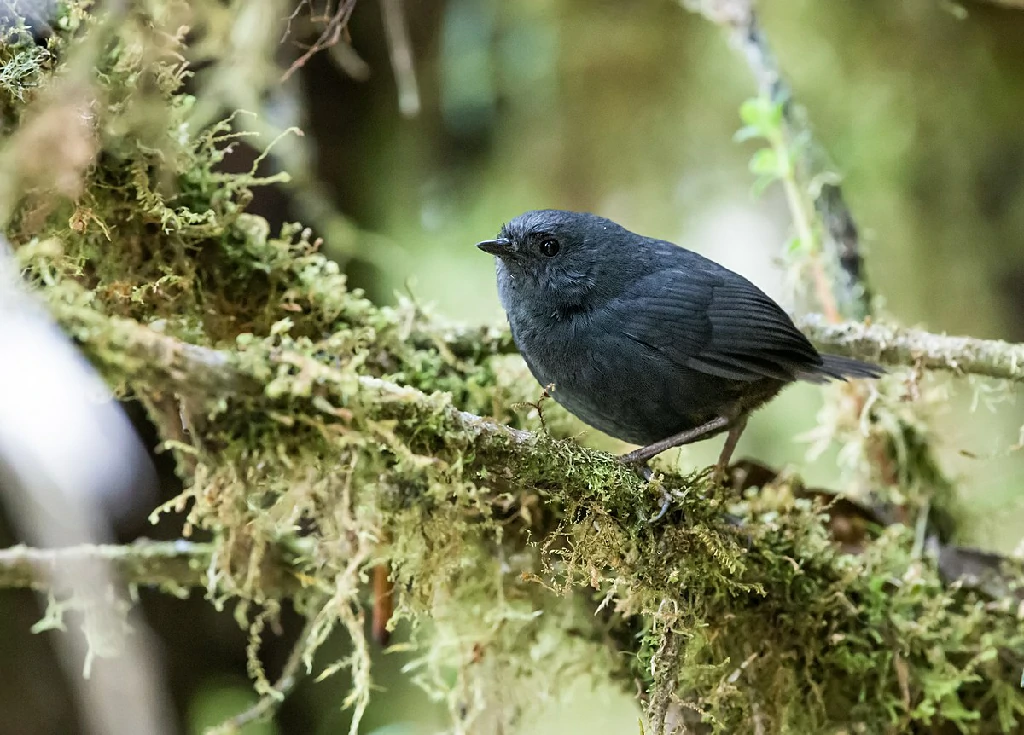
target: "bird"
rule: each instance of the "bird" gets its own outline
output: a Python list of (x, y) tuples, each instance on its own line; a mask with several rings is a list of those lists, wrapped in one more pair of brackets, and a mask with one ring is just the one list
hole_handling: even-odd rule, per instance
[(785, 387), (800, 380), (812, 383), (881, 377), (885, 370), (870, 362), (818, 352), (783, 308), (748, 279), (703, 256), (671, 242), (639, 235), (604, 217), (584, 212), (549, 209), (527, 211), (502, 226), (496, 238), (477, 242), (478, 249), (495, 256), (498, 294), (516, 346), (533, 376), (558, 404), (593, 428), (639, 448), (618, 457), (649, 478), (648, 461), (667, 450), (728, 432), (713, 475), (721, 481), (750, 414), (774, 398)]

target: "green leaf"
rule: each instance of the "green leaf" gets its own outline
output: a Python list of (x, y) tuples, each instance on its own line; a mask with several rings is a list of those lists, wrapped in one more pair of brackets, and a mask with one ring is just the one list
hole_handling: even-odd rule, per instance
[(755, 97), (744, 101), (741, 105), (740, 110), (740, 117), (745, 125), (756, 128), (761, 128), (766, 112), (766, 100), (762, 97)]
[(762, 176), (768, 176), (774, 178), (780, 176), (780, 163), (779, 158), (775, 150), (770, 148), (764, 148), (757, 151), (752, 157), (749, 164), (749, 168), (752, 173)]
[(804, 250), (805, 244), (801, 238), (794, 236), (789, 239), (785, 245), (785, 251), (787, 255), (795, 255)]
[(746, 135), (756, 134), (766, 137), (780, 130), (782, 119), (782, 105), (763, 96), (759, 96), (745, 101), (740, 108), (740, 117), (746, 127), (754, 131)]
[(764, 137), (761, 132), (757, 128), (750, 126), (745, 126), (737, 131), (734, 135), (733, 138), (735, 142), (745, 142), (745, 141), (757, 138)]

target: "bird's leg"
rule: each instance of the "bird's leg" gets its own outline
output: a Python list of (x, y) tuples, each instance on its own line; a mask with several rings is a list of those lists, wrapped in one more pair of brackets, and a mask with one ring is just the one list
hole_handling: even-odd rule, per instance
[(714, 471), (713, 478), (719, 483), (724, 483), (726, 471), (732, 455), (747, 424), (748, 418), (748, 414), (742, 414), (736, 420), (730, 428), (724, 445)]
[[(654, 473), (650, 466), (646, 462), (632, 463), (632, 468), (644, 481), (649, 483), (652, 480)], [(620, 456), (620, 461), (623, 461)]]
[(620, 456), (618, 460), (625, 464), (645, 464), (648, 460), (669, 449), (695, 442), (707, 437), (720, 431), (728, 426), (730, 419), (723, 417), (716, 417), (708, 422)]
[[(648, 483), (652, 476), (652, 472), (647, 464), (648, 460), (669, 449), (698, 441), (718, 432), (729, 424), (729, 420), (724, 417), (717, 417), (701, 425), (617, 457), (621, 463), (633, 465), (636, 470)], [(648, 522), (653, 523), (665, 515), (672, 501), (671, 495), (663, 491), (662, 503), (658, 513)], [(745, 415), (741, 420), (745, 424)]]

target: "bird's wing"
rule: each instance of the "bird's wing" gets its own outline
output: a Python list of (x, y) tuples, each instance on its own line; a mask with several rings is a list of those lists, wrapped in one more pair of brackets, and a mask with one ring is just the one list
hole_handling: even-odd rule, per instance
[(706, 261), (704, 267), (660, 270), (641, 279), (612, 303), (613, 324), (631, 339), (663, 354), (676, 364), (726, 379), (750, 381), (766, 378), (793, 380), (798, 373), (821, 365), (821, 357), (780, 306), (743, 277)]

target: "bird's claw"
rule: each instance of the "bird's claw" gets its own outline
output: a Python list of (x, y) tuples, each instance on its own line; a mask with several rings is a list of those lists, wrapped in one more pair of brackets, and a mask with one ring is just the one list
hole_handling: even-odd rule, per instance
[(648, 524), (652, 524), (658, 521), (665, 516), (672, 502), (672, 497), (667, 491), (663, 490), (662, 493), (662, 503), (658, 513), (652, 518), (647, 521)]
[[(630, 455), (623, 455), (618, 458), (620, 462), (633, 468), (634, 470), (645, 482), (650, 483), (654, 475), (654, 471), (649, 467), (645, 461), (638, 462), (630, 457)], [(666, 490), (662, 489), (662, 501), (658, 513), (652, 518), (646, 521), (649, 524), (653, 524), (665, 516), (671, 505), (672, 501), (672, 497)]]

